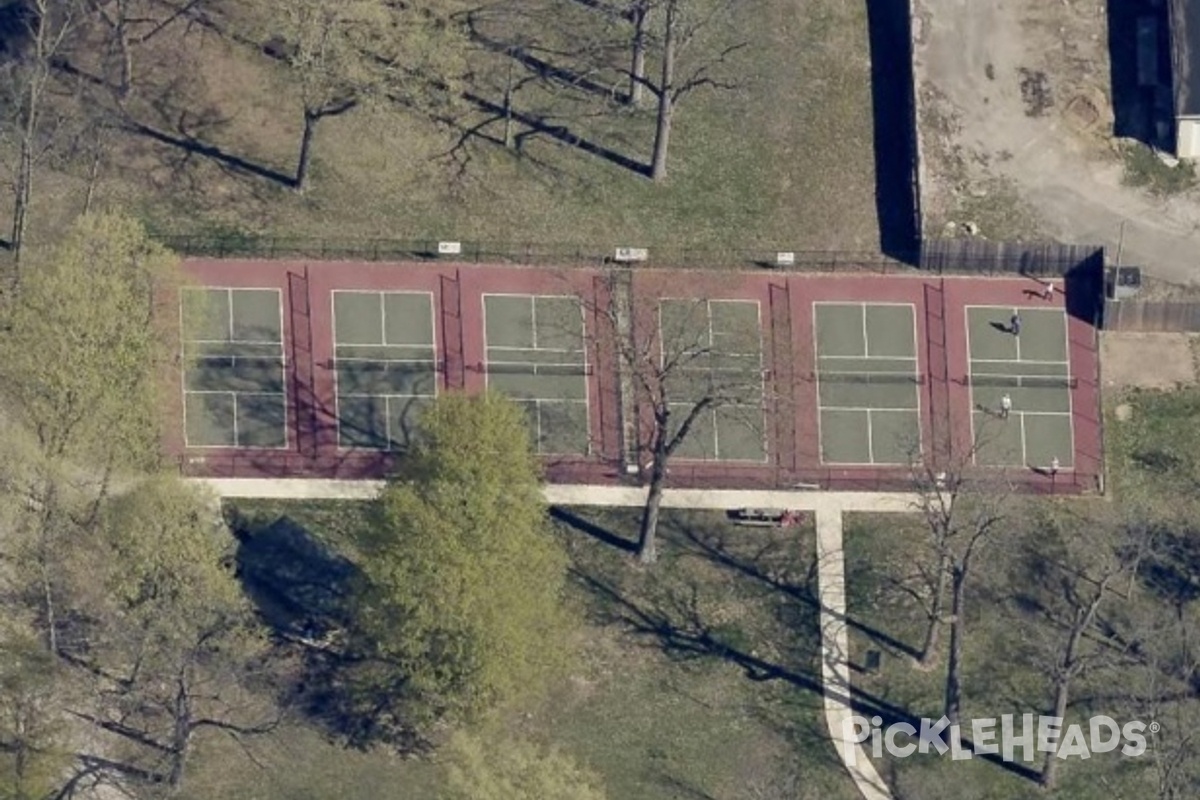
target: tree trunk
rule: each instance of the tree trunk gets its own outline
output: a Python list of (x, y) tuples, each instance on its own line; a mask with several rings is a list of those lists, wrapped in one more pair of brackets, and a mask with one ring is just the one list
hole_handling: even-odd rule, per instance
[(40, 504), (38, 525), (40, 529), (38, 533), (37, 558), (39, 586), (43, 606), (42, 610), (45, 627), (47, 648), (50, 653), (57, 656), (59, 652), (57, 634), (57, 620), (53, 581), (51, 573), (52, 541), (52, 527), (55, 522), (54, 515), (54, 508), (57, 502), (55, 486), (48, 480), (37, 494), (37, 500)]
[(33, 172), (33, 141), (36, 119), (32, 111), (28, 115), (20, 146), (15, 196), (13, 221), (10, 242), (14, 263), (19, 266), (23, 246), (28, 224), (28, 210), (32, 194)]
[(636, 0), (632, 7), (632, 12), (634, 31), (630, 85), (626, 103), (633, 106), (640, 105), (643, 98), (644, 90), (646, 51), (646, 21), (648, 13), (646, 0)]
[(24, 118), (22, 127), (14, 204), (14, 212), (11, 236), (11, 249), (13, 253), (14, 263), (19, 264), (28, 225), (28, 212), (32, 197), (32, 189), (34, 177), (34, 150), (39, 116), (40, 102), (45, 77), (40, 63), (34, 66), (33, 74), (30, 75), (25, 100)]
[(950, 642), (946, 684), (944, 714), (953, 726), (959, 724), (961, 709), (961, 679), (960, 674), (963, 655), (964, 593), (966, 570), (956, 565), (952, 573), (952, 602), (950, 622)]
[(310, 109), (305, 109), (304, 116), (304, 124), (297, 168), (292, 189), (298, 192), (304, 192), (310, 167), (311, 153), (311, 148), (317, 122), (320, 114)]
[(651, 178), (656, 182), (665, 179), (667, 171), (667, 159), (673, 108), (674, 95), (675, 41), (675, 0), (669, 0), (666, 6), (662, 72), (659, 90), (656, 129), (651, 168)]
[(510, 50), (504, 97), (504, 146), (508, 149), (513, 149), (515, 144), (513, 133), (512, 104), (513, 66), (515, 53)]
[(188, 681), (181, 674), (177, 681), (176, 694), (174, 700), (174, 720), (171, 749), (170, 769), (167, 777), (168, 797), (177, 794), (182, 785), (186, 764), (189, 756), (193, 724)]
[(94, 197), (95, 189), (98, 181), (102, 154), (99, 144), (93, 155), (89, 170), (86, 187), (83, 208), (83, 214), (86, 215), (90, 213)]
[[(1055, 700), (1053, 716), (1064, 719), (1067, 709), (1069, 688), (1071, 678), (1069, 674), (1063, 673), (1055, 680)], [(1054, 789), (1057, 777), (1057, 770), (1059, 759), (1054, 750), (1046, 753), (1039, 782), (1042, 787), (1048, 789)]]
[(927, 630), (922, 647), (919, 662), (922, 668), (927, 669), (932, 668), (938, 661), (940, 655), (938, 651), (943, 620), (942, 619), (946, 578), (948, 569), (947, 558), (944, 554), (939, 560), (937, 576), (931, 598)]
[[(1055, 701), (1053, 717), (1065, 717), (1069, 696), (1070, 683), (1079, 670), (1077, 662), (1077, 651), (1085, 630), (1089, 627), (1103, 594), (1107, 582), (1107, 578), (1087, 608), (1077, 608), (1066, 645), (1055, 678)], [(1039, 782), (1042, 787), (1049, 789), (1054, 788), (1057, 776), (1058, 759), (1055, 752), (1047, 752), (1045, 758)]]
[(648, 494), (640, 531), (638, 557), (643, 564), (653, 564), (657, 559), (656, 536), (666, 476), (666, 458), (660, 448), (656, 448), (652, 467)]

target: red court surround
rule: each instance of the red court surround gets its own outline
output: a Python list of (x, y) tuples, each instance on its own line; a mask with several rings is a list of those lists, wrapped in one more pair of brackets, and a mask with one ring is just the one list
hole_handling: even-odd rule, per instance
[[(288, 388), (289, 446), (281, 450), (185, 447), (181, 422), (171, 426), (164, 446), (186, 475), (200, 477), (285, 477), (380, 478), (390, 471), (394, 457), (386, 453), (338, 448), (333, 375), (332, 292), (336, 289), (428, 292), (433, 296), (440, 391), (484, 388), (483, 296), (490, 293), (581, 296), (588, 340), (591, 455), (547, 458), (546, 471), (550, 481), (614, 483), (637, 479), (625, 476), (617, 367), (608, 324), (609, 282), (603, 270), (470, 265), (453, 263), (393, 263), (190, 259), (183, 264), (194, 284), (217, 287), (274, 288), (281, 291)], [(788, 488), (804, 484), (834, 489), (897, 490), (912, 488), (908, 468), (887, 466), (842, 468), (820, 463), (812, 317), (814, 302), (911, 303), (916, 313), (918, 370), (927, 378), (921, 388), (922, 451), (933, 464), (947, 464), (969, 452), (971, 434), (965, 306), (1063, 307), (1061, 291), (1049, 303), (1031, 290), (1035, 282), (1024, 278), (941, 277), (922, 274), (875, 275), (634, 269), (631, 284), (635, 328), (641, 336), (661, 297), (750, 300), (759, 303), (768, 391), (766, 464), (675, 460), (669, 477), (673, 486), (703, 488)], [(1092, 324), (1068, 315), (1070, 370), (1078, 385), (1072, 389), (1075, 469), (1051, 477), (1029, 469), (1008, 469), (1005, 474), (1031, 491), (1076, 493), (1096, 490), (1103, 470), (1097, 340)], [(176, 420), (182, 420), (182, 394), (176, 382), (170, 405)]]

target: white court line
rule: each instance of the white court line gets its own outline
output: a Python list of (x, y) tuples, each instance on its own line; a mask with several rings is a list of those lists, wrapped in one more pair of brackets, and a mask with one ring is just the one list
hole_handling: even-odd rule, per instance
[(359, 357), (335, 357), (335, 363), (374, 363), (397, 364), (431, 364), (436, 366), (438, 361), (436, 357), (426, 358), (381, 358)]
[[(1074, 389), (1069, 386), (1067, 390), (1068, 398), (1068, 411), (1070, 415), (1070, 422), (1069, 426), (1070, 440), (1069, 444), (1072, 468), (1073, 470), (1076, 461), (1075, 454), (1073, 399)], [(1067, 316), (1064, 308), (1062, 313), (1065, 353), (1067, 358), (1068, 372), (1068, 378), (1073, 377), (1073, 370), (1071, 369), (1070, 356), (1069, 320)]]
[(995, 359), (971, 358), (971, 363), (994, 363), (1049, 364), (1058, 365), (1069, 364), (1069, 360), (1046, 360), (1024, 359)]
[(562, 348), (534, 347), (522, 347), (495, 345), (489, 345), (487, 348), (497, 350), (506, 350), (518, 352), (560, 353), (577, 354), (584, 354), (585, 348), (576, 349)]
[(876, 411), (899, 412), (918, 413), (919, 409), (912, 407), (876, 407), (854, 406), (822, 406), (818, 405), (818, 410), (823, 411)]

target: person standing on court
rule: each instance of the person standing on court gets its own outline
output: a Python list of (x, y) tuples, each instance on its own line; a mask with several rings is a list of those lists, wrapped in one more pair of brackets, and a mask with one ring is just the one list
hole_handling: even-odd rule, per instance
[(1060, 468), (1060, 462), (1057, 456), (1054, 456), (1051, 461), (1049, 472), (1052, 477), (1056, 476)]
[(1042, 297), (1049, 302), (1053, 302), (1054, 298), (1055, 286), (1052, 281), (1047, 281), (1044, 286)]
[(1000, 403), (1000, 417), (1003, 419), (1007, 419), (1012, 408), (1012, 400), (1009, 394), (1005, 393), (1001, 398)]
[(1019, 336), (1021, 327), (1021, 320), (1018, 313), (1014, 313), (1010, 319), (1010, 332), (1015, 336)]

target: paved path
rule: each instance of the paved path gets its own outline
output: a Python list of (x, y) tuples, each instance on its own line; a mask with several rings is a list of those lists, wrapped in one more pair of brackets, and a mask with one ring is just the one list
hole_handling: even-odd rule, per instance
[[(664, 495), (663, 507), (676, 508), (727, 510), (742, 508), (789, 509), (819, 512), (826, 509), (852, 511), (897, 512), (911, 511), (917, 495), (906, 493), (832, 492), (809, 490), (715, 490), (667, 489)], [(192, 479), (196, 483), (206, 485), (223, 498), (303, 499), (369, 499), (377, 495), (384, 483), (380, 481), (305, 479)], [(645, 487), (582, 485), (547, 485), (545, 489), (546, 501), (553, 505), (581, 505), (619, 507), (644, 505), (647, 491)]]
[(846, 623), (845, 566), (843, 547), (843, 515), (841, 509), (829, 508), (816, 512), (816, 550), (817, 554), (822, 652), (821, 666), (825, 716), (831, 741), (863, 797), (867, 800), (890, 800), (891, 795), (862, 744), (846, 738), (847, 724), (853, 713), (850, 704), (852, 693), (849, 658), (849, 637)]
[[(825, 718), (832, 743), (865, 800), (891, 800), (891, 795), (863, 746), (844, 738), (845, 722), (852, 714), (848, 632), (845, 621), (845, 569), (843, 547), (843, 513), (849, 511), (894, 512), (912, 511), (919, 500), (916, 494), (806, 491), (759, 491), (666, 489), (662, 506), (672, 508), (725, 510), (743, 508), (804, 510), (814, 512), (816, 522), (822, 656)], [(369, 499), (377, 494), (384, 482), (293, 479), (194, 479), (226, 498), (318, 499)], [(545, 492), (547, 502), (554, 505), (637, 506), (644, 504), (647, 488), (576, 485), (546, 485)]]

